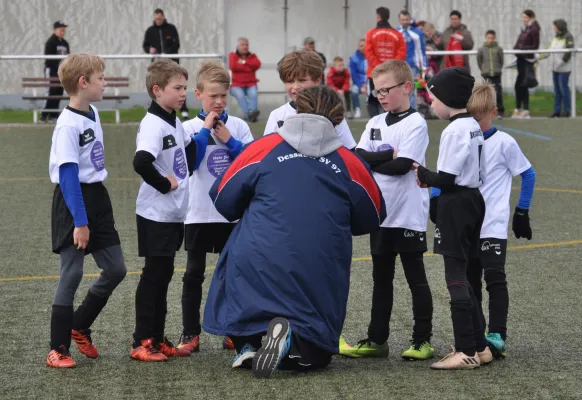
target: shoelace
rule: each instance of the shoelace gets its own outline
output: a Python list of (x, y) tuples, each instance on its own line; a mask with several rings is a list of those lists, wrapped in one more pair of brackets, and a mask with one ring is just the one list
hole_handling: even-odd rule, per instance
[(370, 338), (366, 338), (366, 339), (361, 340), (357, 343), (357, 347), (359, 348), (365, 345), (371, 346), (370, 345), (373, 343), (371, 339)]
[(60, 346), (63, 348), (63, 351), (59, 350), (55, 350), (57, 357), (60, 360), (67, 359), (65, 358), (70, 357), (70, 354), (65, 350), (64, 346)]
[(87, 340), (89, 344), (92, 344), (91, 331), (90, 329), (85, 329), (87, 330), (79, 330), (78, 332), (82, 335), (83, 335), (85, 340)]

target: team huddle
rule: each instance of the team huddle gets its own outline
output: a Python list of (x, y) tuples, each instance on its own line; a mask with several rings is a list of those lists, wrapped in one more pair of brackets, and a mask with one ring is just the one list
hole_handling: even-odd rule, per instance
[[(255, 377), (267, 378), (277, 370), (308, 371), (327, 367), (335, 354), (356, 358), (388, 356), (396, 258), (399, 254), (412, 296), (414, 324), (411, 346), (400, 354), (404, 360), (433, 359), (432, 333), (433, 301), (422, 258), (428, 247), (426, 234), (429, 216), (435, 225), (434, 252), (443, 255), (455, 344), (452, 352), (430, 366), (434, 369), (471, 369), (506, 356), (508, 297), (505, 267), (512, 176), (522, 175), (522, 188), (512, 224), (516, 237), (532, 238), (528, 213), (535, 183), (535, 172), (513, 138), (491, 126), (497, 112), (494, 89), (489, 84), (477, 84), (463, 68), (453, 67), (437, 73), (427, 85), (436, 115), (450, 121), (440, 138), (437, 172), (427, 170), (425, 156), (429, 141), (426, 120), (411, 107), (409, 98), (414, 86), (411, 70), (405, 62), (394, 60), (377, 65), (372, 73), (375, 96), (386, 112), (369, 120), (359, 142), (355, 142), (344, 117), (344, 103), (334, 91), (319, 84), (324, 68), (316, 52), (304, 50), (286, 54), (278, 64), (278, 71), (291, 101), (271, 112), (263, 137), (254, 141), (247, 123), (225, 111), (230, 83), (229, 72), (217, 63), (203, 63), (196, 76), (195, 94), (203, 106), (196, 118), (181, 123), (174, 112), (185, 102), (188, 72), (172, 60), (158, 60), (149, 65), (145, 85), (152, 102), (138, 129), (133, 167), (142, 180), (136, 202), (138, 254), (145, 259), (135, 296), (136, 323), (129, 357), (144, 362), (163, 361), (200, 351), (200, 331), (223, 337), (223, 348), (236, 350), (232, 368), (250, 368)], [(52, 306), (50, 349), (46, 362), (50, 367), (67, 368), (76, 366), (69, 351), (72, 340), (83, 355), (94, 359), (100, 355), (92, 339), (91, 326), (127, 272), (108, 192), (102, 182), (106, 179), (103, 134), (97, 109), (90, 104), (103, 98), (105, 63), (97, 56), (73, 53), (59, 65), (59, 79), (72, 99), (57, 121), (52, 140), (49, 171), (55, 187), (52, 209), (52, 251), (60, 255), (60, 278)], [(353, 236), (369, 234), (374, 283), (368, 336), (351, 347), (342, 336), (349, 291)], [(182, 289), (182, 331), (176, 346), (166, 335), (167, 293), (174, 271), (174, 257), (183, 244), (188, 256)], [(75, 311), (74, 298), (82, 277), (84, 256), (91, 254), (102, 272)], [(207, 252), (220, 254), (209, 288), (202, 322), (200, 315)], [(483, 273), (489, 297), (488, 328), (481, 304)]]

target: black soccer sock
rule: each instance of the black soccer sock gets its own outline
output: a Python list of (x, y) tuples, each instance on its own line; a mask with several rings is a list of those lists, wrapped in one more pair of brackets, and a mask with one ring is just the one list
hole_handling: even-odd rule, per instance
[(200, 309), (202, 297), (202, 286), (205, 279), (204, 276), (206, 260), (206, 252), (203, 250), (188, 250), (188, 254), (186, 271), (183, 277), (182, 308), (183, 335), (200, 335), (201, 331), (200, 316)]
[(433, 303), (431, 291), (426, 276), (422, 252), (417, 252), (403, 253), (400, 255), (406, 277), (412, 296), (413, 315), (414, 319), (413, 339), (417, 344), (426, 341), (430, 341), (432, 334)]
[(73, 329), (78, 330), (84, 330), (89, 329), (108, 301), (108, 297), (101, 297), (94, 294), (89, 290), (84, 300), (74, 313), (73, 325)]
[(390, 333), (390, 322), (393, 305), (393, 282), (395, 270), (395, 265), (396, 253), (391, 252), (380, 255), (372, 255), (373, 265), (373, 278), (374, 284), (373, 288), (371, 318), (368, 330), (368, 338), (377, 344), (382, 344), (386, 342)]
[(52, 305), (51, 322), (51, 337), (50, 348), (53, 350), (60, 350), (61, 345), (65, 347), (68, 352), (71, 344), (71, 332), (73, 324), (73, 306), (66, 306)]
[(167, 313), (167, 296), (168, 290), (174, 271), (174, 257), (156, 257), (159, 268), (158, 270), (159, 274), (158, 288), (155, 306), (155, 312), (153, 322), (153, 337), (158, 343), (163, 341), (164, 337), (166, 317)]

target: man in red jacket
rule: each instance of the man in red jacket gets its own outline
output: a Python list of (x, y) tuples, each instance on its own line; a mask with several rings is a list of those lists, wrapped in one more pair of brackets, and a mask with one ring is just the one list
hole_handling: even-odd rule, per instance
[(335, 90), (342, 99), (343, 96), (346, 112), (346, 118), (351, 119), (351, 102), (350, 79), (350, 72), (345, 67), (343, 57), (337, 56), (334, 59), (334, 65), (330, 69), (327, 75), (327, 85)]
[(377, 26), (369, 30), (366, 35), (365, 55), (368, 62), (368, 68), (367, 72), (368, 82), (368, 111), (371, 118), (384, 112), (376, 97), (372, 94), (374, 89), (373, 81), (371, 78), (371, 72), (376, 66), (386, 61), (394, 59), (406, 61), (406, 43), (402, 34), (391, 26), (388, 21), (390, 14), (389, 8), (379, 7), (376, 11)]
[(247, 38), (242, 37), (238, 39), (237, 49), (229, 54), (229, 67), (232, 72), (232, 82), (230, 92), (237, 100), (243, 112), (245, 121), (256, 122), (260, 113), (258, 109), (258, 94), (256, 72), (262, 65), (256, 54), (249, 52), (249, 43)]

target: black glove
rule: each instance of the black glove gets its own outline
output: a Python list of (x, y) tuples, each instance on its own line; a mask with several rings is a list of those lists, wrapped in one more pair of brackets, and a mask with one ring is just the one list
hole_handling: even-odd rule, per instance
[(436, 224), (437, 216), (437, 212), (438, 202), (439, 196), (435, 196), (431, 198), (430, 197), (429, 214), (430, 220), (435, 224)]
[(512, 229), (517, 239), (518, 238), (526, 238), (531, 241), (532, 237), (532, 232), (530, 224), (529, 214), (529, 210), (516, 207), (513, 218), (512, 225)]

